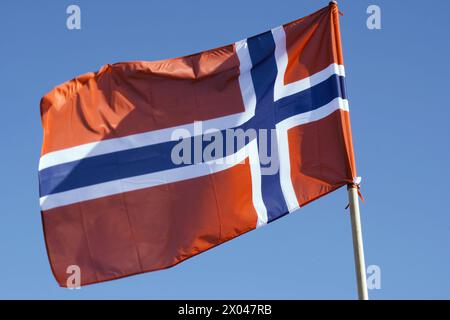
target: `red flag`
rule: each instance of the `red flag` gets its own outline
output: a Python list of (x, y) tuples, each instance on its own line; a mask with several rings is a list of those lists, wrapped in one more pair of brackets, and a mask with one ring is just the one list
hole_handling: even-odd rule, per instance
[(72, 265), (80, 267), (82, 285), (114, 279), (134, 274), (166, 268), (242, 234), (271, 222), (328, 193), (351, 182), (356, 175), (345, 85), (337, 6), (332, 3), (316, 13), (230, 45), (184, 57), (155, 62), (131, 62), (106, 65), (97, 72), (85, 74), (55, 88), (42, 99), (41, 108), (44, 139), (39, 168), (40, 198), (46, 243), (53, 272), (60, 286), (66, 286), (67, 268)]

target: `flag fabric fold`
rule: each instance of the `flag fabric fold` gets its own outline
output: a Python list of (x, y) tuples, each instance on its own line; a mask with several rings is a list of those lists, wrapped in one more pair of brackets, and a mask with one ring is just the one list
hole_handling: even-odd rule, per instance
[[(66, 286), (67, 268), (73, 264), (80, 268), (82, 285), (99, 282), (170, 267), (186, 259), (258, 227), (263, 226), (352, 181), (356, 177), (339, 26), (339, 14), (336, 4), (330, 5), (308, 16), (230, 45), (184, 57), (154, 62), (128, 62), (104, 65), (99, 71), (82, 75), (55, 88), (41, 99), (41, 113), (44, 136), (39, 168), (40, 203), (47, 251), (54, 276), (61, 286)], [(238, 139), (229, 132), (246, 134), (240, 145), (233, 144)]]

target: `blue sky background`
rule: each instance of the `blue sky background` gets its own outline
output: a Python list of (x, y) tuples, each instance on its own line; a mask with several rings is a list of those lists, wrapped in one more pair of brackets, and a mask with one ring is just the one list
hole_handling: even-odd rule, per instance
[[(39, 209), (37, 171), (42, 135), (39, 111), (39, 99), (53, 87), (78, 75), (99, 69), (103, 64), (133, 60), (156, 60), (180, 56), (231, 43), (309, 14), (326, 5), (328, 1), (241, 1), (186, 0), (182, 1), (35, 1), (0, 1), (0, 89), (1, 99), (0, 194), (2, 205), (0, 216), (0, 298), (73, 299), (87, 298), (210, 299), (222, 298), (249, 299), (350, 299), (357, 297), (349, 213), (343, 209), (347, 203), (346, 190), (341, 189), (266, 227), (252, 232), (169, 269), (71, 290), (59, 288), (51, 273), (45, 249)], [(368, 292), (372, 299), (450, 299), (450, 212), (449, 208), (450, 118), (449, 88), (450, 64), (449, 21), (450, 2), (446, 0), (420, 1), (342, 0), (338, 3), (344, 15), (341, 20), (348, 89), (358, 170), (363, 179), (363, 193), (367, 201), (361, 208), (367, 265), (379, 265), (382, 273), (381, 289)], [(66, 27), (66, 7), (71, 4), (80, 5), (82, 13), (82, 30), (69, 31)], [(366, 9), (369, 4), (378, 4), (382, 11), (382, 30), (368, 30)]]

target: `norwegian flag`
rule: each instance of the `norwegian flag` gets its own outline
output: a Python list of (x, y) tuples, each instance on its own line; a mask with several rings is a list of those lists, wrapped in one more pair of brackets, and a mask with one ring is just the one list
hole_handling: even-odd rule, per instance
[[(345, 76), (340, 37), (338, 7), (332, 4), (304, 18), (230, 45), (184, 57), (155, 62), (129, 62), (103, 66), (98, 72), (85, 74), (55, 88), (41, 100), (41, 110), (44, 138), (39, 167), (40, 201), (46, 244), (54, 276), (61, 286), (66, 286), (68, 265), (80, 266), (82, 285), (170, 267), (186, 259), (251, 230), (271, 222), (340, 187), (352, 182), (356, 176), (347, 101), (344, 82)], [(216, 159), (208, 160), (201, 156), (190, 163), (173, 161), (173, 152), (181, 140), (174, 137), (174, 131), (192, 132), (192, 137), (185, 138), (194, 145), (199, 138), (202, 151), (208, 146), (207, 135), (225, 136), (229, 129), (275, 132), (264, 139), (259, 135), (245, 138), (243, 146), (216, 153)], [(270, 149), (267, 153), (277, 166), (275, 171), (265, 173), (268, 166), (261, 158), (261, 149)], [(202, 131), (195, 133), (195, 127), (201, 121)]]

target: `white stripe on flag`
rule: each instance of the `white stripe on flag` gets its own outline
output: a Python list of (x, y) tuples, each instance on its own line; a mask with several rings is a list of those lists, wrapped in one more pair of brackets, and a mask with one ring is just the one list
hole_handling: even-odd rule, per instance
[(265, 226), (268, 222), (267, 209), (263, 201), (262, 192), (261, 176), (261, 172), (257, 140), (255, 139), (248, 144), (249, 152), (249, 157), (250, 167), (252, 182), (252, 196), (253, 204), (258, 216), (257, 227)]

